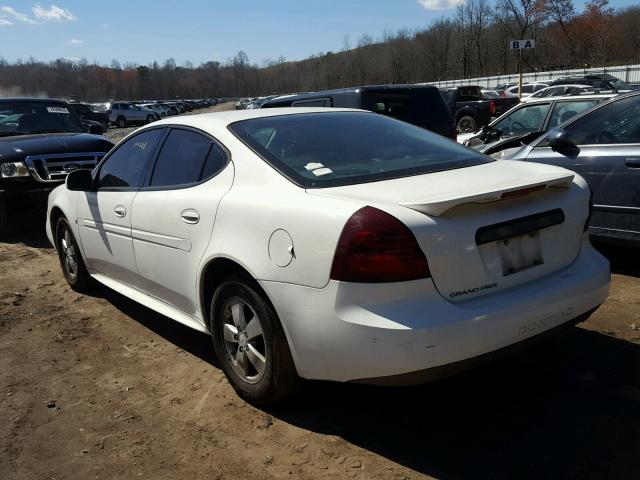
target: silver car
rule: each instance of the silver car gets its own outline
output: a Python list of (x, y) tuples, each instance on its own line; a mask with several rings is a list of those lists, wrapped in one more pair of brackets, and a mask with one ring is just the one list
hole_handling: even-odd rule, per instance
[(154, 111), (128, 102), (113, 102), (108, 110), (109, 116), (109, 122), (119, 127), (123, 128), (131, 124), (143, 124), (153, 122), (156, 118)]

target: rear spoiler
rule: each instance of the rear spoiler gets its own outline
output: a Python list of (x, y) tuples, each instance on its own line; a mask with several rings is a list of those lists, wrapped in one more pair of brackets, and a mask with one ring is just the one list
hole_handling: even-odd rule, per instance
[(475, 191), (469, 190), (462, 192), (450, 191), (427, 201), (413, 200), (403, 202), (399, 205), (433, 216), (440, 216), (455, 207), (467, 204), (483, 204), (521, 196), (554, 187), (569, 187), (575, 175), (568, 172), (564, 174), (545, 174), (527, 178), (515, 183), (512, 179), (508, 185), (483, 185)]

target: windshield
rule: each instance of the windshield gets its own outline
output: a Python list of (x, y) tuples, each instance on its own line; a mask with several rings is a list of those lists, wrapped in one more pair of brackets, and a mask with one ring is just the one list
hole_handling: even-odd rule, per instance
[(298, 185), (309, 188), (316, 188), (354, 184), (415, 175), (488, 163), (491, 159), (464, 147), (437, 134), (386, 116), (362, 112), (329, 112), (325, 113), (310, 113), (258, 118), (233, 123), (228, 127), (236, 136), (267, 162)]
[(31, 101), (21, 101), (17, 102), (0, 102), (0, 136), (45, 133), (70, 132), (80, 132), (84, 131), (77, 117), (71, 113), (67, 105), (59, 102)]
[(616, 78), (610, 78), (609, 81), (615, 89), (622, 90), (632, 90), (632, 87), (627, 83), (623, 81)]

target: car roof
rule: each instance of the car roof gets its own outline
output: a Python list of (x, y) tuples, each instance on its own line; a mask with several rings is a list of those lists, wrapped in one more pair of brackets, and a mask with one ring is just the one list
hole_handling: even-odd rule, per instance
[(234, 110), (219, 112), (214, 112), (168, 118), (154, 122), (149, 126), (170, 125), (178, 125), (191, 126), (206, 130), (207, 128), (224, 127), (232, 123), (243, 120), (289, 115), (296, 115), (314, 113), (360, 112), (361, 113), (374, 114), (366, 110), (343, 108), (321, 107), (285, 107), (283, 108), (255, 109), (249, 110)]
[(279, 95), (268, 100), (279, 100), (283, 99), (294, 100), (326, 95), (331, 95), (349, 93), (354, 93), (356, 94), (369, 91), (391, 90), (390, 91), (401, 89), (432, 89), (439, 90), (436, 86), (429, 84), (382, 84), (378, 85), (367, 85), (328, 90), (323, 90), (311, 92), (302, 92), (294, 94), (287, 94)]
[(599, 94), (577, 95), (572, 95), (552, 96), (532, 99), (527, 101), (526, 104), (529, 105), (537, 103), (545, 103), (551, 101), (570, 101), (599, 99), (603, 99), (613, 98), (620, 95), (618, 94), (609, 93), (605, 94)]

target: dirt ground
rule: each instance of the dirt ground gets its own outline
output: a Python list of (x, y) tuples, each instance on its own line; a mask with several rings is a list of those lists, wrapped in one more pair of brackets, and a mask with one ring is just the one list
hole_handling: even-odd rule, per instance
[(209, 336), (190, 330), (101, 286), (89, 295), (80, 295), (67, 288), (58, 260), (35, 219), (32, 225), (0, 245), (0, 479), (214, 479), (306, 479), (531, 478), (637, 479), (640, 471), (640, 255), (635, 250), (605, 248), (614, 272), (610, 299), (585, 323), (573, 328), (560, 338), (475, 371), (419, 387), (390, 389), (309, 381), (297, 397), (276, 407), (257, 409), (238, 399), (218, 368)]

